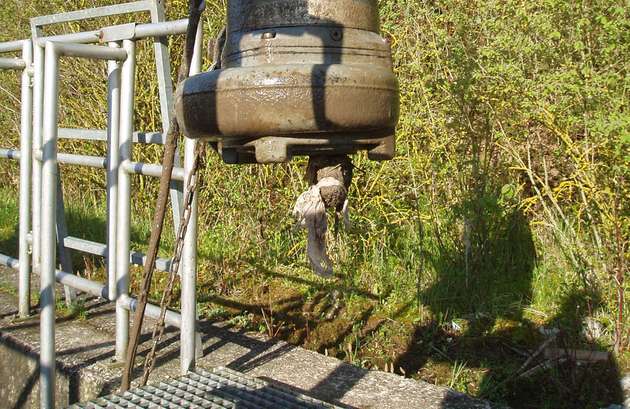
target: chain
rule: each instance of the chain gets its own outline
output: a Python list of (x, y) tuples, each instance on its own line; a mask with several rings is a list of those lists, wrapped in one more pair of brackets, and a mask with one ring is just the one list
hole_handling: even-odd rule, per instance
[[(177, 116), (173, 113), (165, 140), (162, 161), (162, 171), (147, 254), (137, 306), (134, 316), (134, 324), (131, 330), (124, 371), (121, 383), (121, 390), (126, 391), (130, 388), (137, 351), (153, 275), (158, 250), (160, 244), (168, 199), (168, 194), (180, 130)], [(205, 148), (198, 143), (192, 168), (186, 183), (186, 197), (184, 201), (185, 209), (181, 216), (182, 221), (176, 239), (175, 256), (170, 268), (169, 283), (163, 295), (160, 318), (154, 330), (154, 339), (160, 338), (164, 332), (159, 327), (164, 325), (164, 318), (166, 314), (166, 307), (172, 296), (172, 288), (179, 264), (183, 242), (190, 217), (196, 184), (200, 158)], [(196, 36), (201, 16), (205, 7), (205, 0), (189, 0), (189, 17), (184, 49), (184, 53), (178, 74), (178, 88), (188, 76), (195, 46)], [(154, 345), (143, 376), (143, 386), (153, 366), (156, 346)]]
[[(165, 319), (167, 310), (172, 301), (173, 289), (175, 281), (177, 277), (189, 222), (192, 214), (194, 197), (198, 188), (198, 172), (201, 166), (202, 159), (206, 150), (206, 143), (196, 143), (195, 150), (195, 154), (191, 170), (186, 181), (185, 192), (183, 200), (184, 208), (181, 217), (174, 248), (174, 252), (170, 266), (168, 281), (160, 302), (160, 315), (153, 329), (152, 338), (153, 341), (151, 349), (144, 362), (143, 375), (141, 379), (141, 385), (145, 386), (154, 367), (157, 348), (163, 337), (165, 328)], [(210, 69), (213, 70), (220, 68), (220, 56), (225, 40), (226, 32), (224, 27), (216, 39), (213, 58), (214, 62)]]
[(153, 329), (152, 340), (153, 340), (152, 347), (144, 363), (144, 369), (143, 376), (141, 380), (141, 386), (146, 385), (150, 374), (154, 367), (157, 348), (163, 337), (165, 328), (165, 318), (168, 307), (172, 300), (173, 289), (175, 281), (177, 277), (189, 222), (193, 211), (193, 201), (198, 185), (198, 171), (200, 167), (201, 159), (205, 151), (205, 143), (197, 143), (195, 149), (195, 154), (191, 171), (186, 182), (185, 192), (183, 200), (184, 208), (182, 213), (180, 225), (176, 237), (174, 254), (170, 265), (168, 281), (160, 302), (160, 313), (159, 318)]

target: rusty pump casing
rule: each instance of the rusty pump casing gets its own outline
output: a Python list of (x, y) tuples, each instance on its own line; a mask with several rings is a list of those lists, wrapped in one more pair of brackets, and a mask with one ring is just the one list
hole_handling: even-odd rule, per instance
[(176, 98), (177, 115), (181, 126), (188, 137), (205, 139), (215, 143), (225, 163), (271, 163), (286, 162), (296, 155), (346, 155), (367, 149), (369, 158), (375, 160), (391, 160), (395, 152), (394, 132), (399, 116), (399, 85), (392, 69), (391, 50), (388, 42), (380, 36), (377, 0), (228, 0), (226, 36), (219, 69), (206, 72), (187, 79), (179, 89)]

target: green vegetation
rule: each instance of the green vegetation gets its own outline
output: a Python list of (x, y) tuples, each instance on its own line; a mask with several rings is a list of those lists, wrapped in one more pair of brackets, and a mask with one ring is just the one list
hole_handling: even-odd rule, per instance
[[(355, 158), (357, 169), (351, 195), (352, 229), (331, 236), (331, 250), (340, 275), (336, 283), (322, 281), (310, 273), (304, 252), (305, 235), (295, 230), (290, 215), (293, 202), (305, 188), (303, 159), (288, 165), (228, 167), (211, 154), (207, 157), (200, 200), (200, 310), (211, 318), (231, 319), (232, 325), (262, 331), (365, 367), (389, 370), (522, 408), (600, 407), (620, 400), (618, 377), (630, 369), (630, 357), (627, 351), (630, 304), (619, 297), (630, 288), (628, 276), (630, 124), (630, 8), (625, 0), (463, 1), (381, 0), (382, 33), (392, 42), (396, 71), (401, 83), (402, 116), (398, 132), (398, 157), (389, 163), (372, 163), (362, 156)], [(105, 66), (71, 61), (63, 64), (63, 126), (105, 127)], [(103, 241), (105, 231), (104, 178), (99, 171), (66, 167), (62, 172), (72, 235)], [(107, 3), (100, 0), (4, 2), (0, 10), (1, 40), (27, 36), (30, 16)], [(556, 342), (559, 348), (616, 351), (612, 361), (577, 365), (573, 360), (524, 375), (520, 368), (545, 340), (544, 329), (560, 329)], [(0, 165), (0, 251), (15, 254), (17, 167), (4, 160)], [(150, 45), (144, 44), (138, 76), (137, 129), (156, 130), (160, 126)], [(0, 73), (0, 118), (3, 146), (17, 146), (17, 85), (15, 73)], [(134, 247), (142, 249), (147, 240), (156, 182), (139, 177), (134, 180)], [(216, 33), (223, 18), (224, 1), (209, 2), (207, 32)], [(102, 155), (105, 146), (65, 141), (60, 150)], [(93, 259), (76, 259), (76, 265), (90, 274), (103, 274)], [(136, 154), (142, 160), (159, 162), (160, 151), (154, 146)], [(172, 18), (185, 14), (184, 0), (167, 1)], [(545, 361), (539, 356), (527, 369)]]

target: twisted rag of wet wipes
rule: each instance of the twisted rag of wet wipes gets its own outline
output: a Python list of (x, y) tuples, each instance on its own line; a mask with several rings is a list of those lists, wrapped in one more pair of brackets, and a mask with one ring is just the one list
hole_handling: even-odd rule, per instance
[(352, 177), (352, 164), (347, 156), (341, 157), (311, 158), (307, 172), (307, 179), (311, 184), (310, 188), (299, 196), (294, 207), (293, 214), (297, 221), (299, 227), (308, 231), (307, 244), (307, 255), (313, 271), (318, 275), (324, 277), (331, 277), (334, 271), (332, 262), (328, 256), (326, 234), (328, 230), (327, 209), (334, 209), (337, 217), (341, 216), (345, 225), (349, 226), (348, 205), (347, 193)]

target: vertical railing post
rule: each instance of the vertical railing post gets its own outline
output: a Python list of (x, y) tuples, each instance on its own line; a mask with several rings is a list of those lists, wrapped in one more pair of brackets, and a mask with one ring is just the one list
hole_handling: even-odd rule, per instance
[[(173, 86), (171, 76), (170, 55), (168, 45), (168, 38), (165, 36), (154, 38), (154, 49), (156, 64), (156, 68), (162, 125), (162, 134), (166, 135), (170, 126), (172, 109), (173, 109)], [(179, 216), (181, 212), (182, 196), (182, 182), (172, 180), (170, 194), (173, 217), (174, 231), (177, 232), (179, 228)], [(163, 0), (152, 0), (151, 11), (151, 23), (157, 23), (167, 21)], [(179, 148), (177, 149), (174, 164), (174, 166), (180, 166)]]
[[(106, 261), (107, 265), (108, 299), (112, 301), (116, 300), (117, 289), (116, 279), (117, 257), (116, 238), (117, 240), (118, 188), (118, 174), (120, 166), (119, 153), (119, 133), (120, 111), (120, 84), (121, 80), (120, 63), (119, 61), (112, 60), (108, 62), (108, 114), (107, 133), (107, 172), (106, 176), (107, 192), (107, 256)], [(115, 48), (119, 48), (120, 44), (116, 42), (111, 42), (109, 46)]]
[(44, 87), (44, 49), (36, 39), (33, 43), (34, 62), (33, 83), (33, 132), (32, 149), (33, 153), (32, 186), (32, 270), (40, 275), (41, 257), (41, 200), (42, 186), (41, 182), (42, 172), (42, 163), (37, 154), (41, 151), (42, 145), (42, 138)]
[(41, 265), (40, 272), (41, 276), (40, 305), (40, 383), (41, 407), (47, 409), (55, 407), (55, 278), (56, 256), (56, 232), (57, 180), (58, 176), (57, 157), (58, 82), (58, 58), (54, 42), (47, 42), (45, 46), (44, 102), (43, 111), (42, 193), (41, 214)]
[[(182, 319), (180, 336), (181, 350), (181, 371), (184, 375), (194, 368), (196, 349), (196, 320), (197, 316), (196, 303), (197, 248), (197, 194), (194, 194), (192, 202), (191, 213), (184, 244), (182, 257), (181, 312)], [(197, 144), (196, 140), (185, 138), (184, 157), (184, 188), (188, 189), (186, 185), (190, 175), (193, 171), (195, 152)], [(202, 55), (202, 26), (200, 22), (197, 33), (194, 52), (190, 68), (190, 75), (201, 73)], [(186, 190), (183, 195), (186, 196)]]
[(127, 53), (127, 59), (122, 63), (120, 98), (119, 156), (120, 163), (118, 177), (118, 207), (117, 238), (116, 242), (117, 248), (117, 267), (116, 271), (117, 287), (116, 326), (116, 358), (120, 361), (125, 361), (129, 335), (129, 312), (123, 304), (123, 299), (128, 295), (129, 287), (129, 255), (130, 245), (131, 177), (122, 164), (131, 160), (133, 136), (136, 56), (135, 51), (135, 42), (130, 40), (123, 40), (123, 48)]
[(30, 214), (32, 162), (32, 124), (33, 90), (31, 84), (31, 74), (33, 59), (33, 50), (31, 40), (25, 40), (22, 47), (22, 58), (26, 65), (21, 75), (21, 101), (20, 170), (19, 217), (19, 302), (18, 312), (20, 317), (26, 317), (30, 314), (31, 268), (28, 238), (30, 231)]
[[(32, 138), (32, 244), (32, 270), (40, 274), (41, 258), (41, 244), (42, 182), (42, 160), (38, 159), (43, 145), (44, 86), (45, 64), (44, 48), (36, 38), (32, 43), (33, 51), (33, 106), (32, 111), (33, 115)], [(56, 234), (60, 239), (58, 245), (62, 263), (62, 269), (68, 273), (72, 273), (72, 262), (68, 251), (62, 241), (67, 235), (67, 230), (63, 205), (63, 198), (60, 193), (57, 197), (57, 207)], [(63, 286), (68, 306), (74, 300), (75, 294), (74, 290), (67, 286)], [(56, 189), (61, 193), (61, 183), (58, 179)]]

